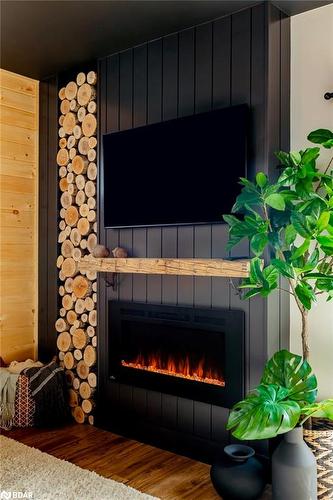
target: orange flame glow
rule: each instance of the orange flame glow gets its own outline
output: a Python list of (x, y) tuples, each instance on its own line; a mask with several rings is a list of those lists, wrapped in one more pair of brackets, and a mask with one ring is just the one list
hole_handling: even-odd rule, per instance
[(156, 373), (178, 377), (225, 387), (225, 382), (219, 373), (215, 370), (205, 367), (205, 357), (201, 358), (195, 366), (191, 363), (188, 355), (183, 359), (179, 361), (170, 356), (164, 362), (158, 354), (151, 354), (144, 356), (141, 352), (134, 360), (130, 361), (121, 360), (121, 365), (128, 368), (143, 370)]

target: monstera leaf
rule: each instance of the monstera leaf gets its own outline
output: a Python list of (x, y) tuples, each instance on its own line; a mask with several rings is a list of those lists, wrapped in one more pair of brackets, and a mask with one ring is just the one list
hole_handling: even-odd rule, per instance
[(232, 430), (232, 435), (241, 440), (246, 440), (265, 439), (274, 437), (280, 434), (285, 433), (292, 429), (297, 425), (300, 414), (300, 407), (297, 402), (286, 398), (288, 397), (288, 389), (274, 385), (259, 385), (254, 392), (250, 393), (246, 398), (235, 405), (230, 414), (227, 426), (227, 430)]
[(314, 403), (305, 407), (302, 407), (301, 412), (305, 417), (302, 422), (303, 423), (307, 418), (312, 417), (322, 418), (329, 419), (333, 421), (333, 399), (329, 399)]
[(301, 406), (315, 401), (317, 394), (317, 380), (315, 375), (311, 374), (312, 370), (308, 362), (302, 360), (301, 356), (291, 353), (286, 350), (280, 350), (268, 361), (265, 367), (263, 376), (260, 383), (266, 385), (274, 384), (286, 388), (288, 391), (287, 395), (288, 399), (298, 402)]

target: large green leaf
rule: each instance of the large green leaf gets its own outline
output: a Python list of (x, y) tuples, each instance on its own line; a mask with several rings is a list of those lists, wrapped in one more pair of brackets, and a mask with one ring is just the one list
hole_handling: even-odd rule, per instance
[(285, 277), (293, 279), (295, 278), (294, 273), (293, 267), (284, 261), (277, 259), (272, 259), (271, 262), (272, 264), (280, 273), (282, 275)]
[(329, 223), (330, 219), (330, 212), (326, 211), (322, 212), (317, 222), (317, 228), (319, 232), (322, 232), (324, 230), (325, 230)]
[(308, 136), (308, 140), (314, 143), (323, 145), (329, 141), (333, 139), (333, 134), (330, 130), (326, 129), (317, 129), (309, 134)]
[(244, 187), (241, 192), (236, 199), (236, 201), (232, 209), (233, 213), (243, 210), (247, 206), (251, 207), (261, 205), (261, 200), (260, 193), (256, 190), (252, 183), (249, 187), (247, 186)]
[(288, 399), (297, 401), (301, 404), (312, 403), (315, 401), (317, 394), (317, 380), (315, 375), (311, 374), (312, 370), (308, 362), (302, 360), (302, 357), (296, 354), (293, 354), (286, 350), (279, 350), (266, 364), (261, 382), (264, 385), (272, 384), (284, 387), (288, 390)]
[(333, 236), (319, 236), (318, 235), (317, 240), (323, 247), (332, 247), (333, 249)]
[(292, 224), (288, 225), (287, 225), (285, 229), (285, 241), (288, 246), (292, 244), (295, 240), (297, 235), (297, 231), (296, 230)]
[(308, 239), (306, 239), (299, 247), (295, 247), (291, 255), (291, 260), (295, 260), (305, 254), (309, 248), (310, 244), (310, 240)]
[(264, 188), (267, 183), (267, 176), (262, 172), (258, 172), (256, 175), (256, 180), (257, 184), (260, 188)]
[(333, 399), (329, 399), (318, 402), (316, 402), (311, 405), (307, 405), (307, 406), (302, 408), (302, 415), (309, 417), (325, 418), (329, 419), (333, 421)]
[(300, 212), (293, 212), (291, 215), (291, 222), (296, 230), (302, 237), (307, 238), (311, 237), (312, 236), (312, 232), (309, 225), (308, 221), (305, 215), (304, 215)]
[(275, 385), (259, 385), (256, 390), (234, 406), (231, 412), (228, 420), (227, 429), (232, 430), (232, 434), (237, 438), (243, 440), (250, 439), (250, 440), (271, 438), (283, 433), (287, 432), (295, 427), (299, 419), (300, 411), (300, 406), (296, 401), (285, 399), (288, 394), (288, 390), (282, 387)]
[(277, 210), (283, 211), (285, 208), (285, 202), (284, 198), (281, 194), (277, 193), (272, 193), (274, 194), (270, 194), (266, 199), (265, 197), (265, 203), (271, 207)]
[(291, 167), (286, 167), (282, 172), (277, 182), (283, 186), (290, 186), (294, 184), (297, 180), (297, 173), (295, 168)]
[(277, 284), (278, 274), (279, 276), (278, 270), (272, 265), (268, 265), (267, 267), (263, 269), (263, 274), (265, 287), (271, 289), (272, 289), (276, 288)]
[(268, 239), (267, 234), (263, 233), (260, 233), (253, 235), (250, 241), (250, 247), (252, 252), (256, 255), (261, 255), (263, 251), (268, 243)]
[(320, 150), (320, 148), (319, 147), (316, 147), (312, 148), (307, 148), (302, 154), (302, 163), (305, 164), (310, 162), (318, 158)]
[(312, 306), (313, 302), (316, 302), (316, 297), (312, 288), (312, 287), (305, 282), (300, 282), (295, 288), (295, 292), (297, 296), (303, 305), (307, 310), (310, 310)]

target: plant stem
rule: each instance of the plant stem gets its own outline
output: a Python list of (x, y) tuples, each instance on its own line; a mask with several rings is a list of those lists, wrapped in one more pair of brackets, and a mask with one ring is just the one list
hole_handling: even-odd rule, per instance
[[(292, 291), (290, 294), (293, 295), (296, 303), (301, 315), (302, 324), (301, 337), (302, 341), (302, 345), (303, 359), (308, 361), (309, 357), (309, 345), (308, 340), (309, 342), (308, 319), (308, 312), (300, 301), (295, 291), (296, 286), (295, 285), (295, 280), (291, 279), (287, 279), (288, 282)], [(272, 228), (268, 213), (267, 207), (265, 203), (263, 203), (264, 213), (265, 219), (267, 220), (270, 231), (272, 232)], [(276, 252), (278, 257), (283, 261), (286, 262), (285, 256), (280, 248)]]
[(285, 292), (289, 294), (294, 297), (295, 297), (295, 294), (289, 290), (286, 289), (281, 287), (278, 287), (277, 289)]
[(309, 328), (308, 321), (308, 311), (304, 308), (302, 308), (301, 313), (302, 322), (302, 326), (301, 335), (302, 341), (303, 359), (307, 361), (309, 360), (309, 351), (310, 353), (309, 346), (309, 331), (308, 326)]

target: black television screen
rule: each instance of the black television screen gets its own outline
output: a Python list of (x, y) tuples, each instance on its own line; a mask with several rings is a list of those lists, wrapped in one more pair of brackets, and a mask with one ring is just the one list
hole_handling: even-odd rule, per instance
[(104, 135), (103, 140), (104, 166), (104, 221), (106, 227), (124, 227), (208, 223), (223, 222), (222, 214), (229, 213), (240, 188), (238, 181), (239, 177), (246, 176), (247, 136), (247, 121), (248, 109), (245, 104), (150, 125)]

